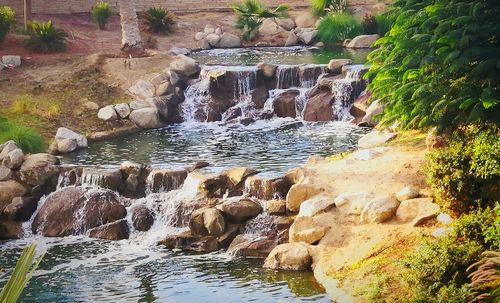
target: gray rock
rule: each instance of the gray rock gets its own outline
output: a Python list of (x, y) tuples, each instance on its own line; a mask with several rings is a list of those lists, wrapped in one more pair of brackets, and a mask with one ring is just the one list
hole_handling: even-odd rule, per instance
[(0, 145), (0, 161), (2, 161), (6, 156), (7, 158), (8, 153), (18, 148), (16, 143), (14, 141), (10, 140), (4, 143), (5, 144)]
[(36, 211), (38, 203), (37, 199), (33, 197), (15, 197), (10, 204), (5, 207), (3, 213), (9, 220), (22, 222), (27, 221), (31, 218), (32, 214)]
[(215, 33), (215, 34), (219, 35), (219, 36), (223, 34), (223, 32), (221, 28), (220, 27), (216, 28)]
[(203, 50), (206, 50), (211, 49), (211, 46), (209, 42), (206, 38), (201, 39), (198, 43), (198, 47)]
[(189, 55), (191, 52), (191, 50), (187, 48), (184, 48), (174, 47), (169, 50), (170, 54), (175, 55)]
[(378, 123), (378, 121), (376, 121), (376, 117), (380, 115), (384, 112), (384, 107), (380, 102), (379, 100), (375, 100), (370, 104), (366, 110), (366, 113), (359, 124), (361, 126), (366, 126), (375, 127)]
[(370, 48), (373, 43), (381, 37), (377, 34), (373, 34), (375, 35), (361, 35), (354, 38), (348, 43), (346, 47), (349, 48)]
[(405, 187), (398, 192), (396, 194), (396, 198), (401, 202), (419, 197), (419, 191), (411, 187), (407, 187), (409, 186)]
[(142, 80), (139, 80), (132, 86), (128, 89), (128, 92), (134, 96), (138, 97), (140, 99), (144, 99), (152, 97), (156, 96), (155, 95), (156, 90), (154, 84), (149, 81), (141, 79)]
[(99, 109), (99, 105), (97, 103), (88, 101), (89, 102), (85, 102), (83, 105), (84, 108), (89, 110), (96, 111)]
[(162, 126), (159, 115), (158, 110), (155, 108), (149, 107), (151, 108), (144, 108), (132, 111), (129, 117), (131, 121), (132, 121), (139, 127), (145, 129), (151, 129), (158, 128)]
[(313, 44), (314, 41), (317, 35), (318, 31), (314, 29), (303, 29), (298, 35), (300, 41), (305, 44), (308, 45)]
[(17, 148), (8, 153), (6, 157), (2, 160), (2, 165), (6, 167), (14, 170), (20, 167), (22, 164), (24, 160), (24, 154), (21, 149)]
[(0, 166), (0, 181), (6, 181), (11, 179), (12, 177), (12, 170), (4, 166)]
[(259, 34), (264, 36), (268, 35), (270, 36), (278, 34), (285, 31), (282, 27), (277, 24), (273, 19), (269, 18), (268, 18), (263, 21), (263, 22), (259, 29)]
[(63, 138), (64, 139), (60, 139), (56, 140), (57, 152), (60, 153), (67, 153), (72, 152), (76, 150), (78, 146), (76, 140)]
[(21, 57), (16, 55), (4, 55), (6, 56), (2, 56), (2, 61), (4, 65), (9, 66), (19, 67), (21, 64)]
[(25, 160), (20, 169), (20, 174), (21, 180), (29, 185), (34, 186), (43, 186), (48, 182), (53, 181), (57, 182), (57, 180), (59, 173), (59, 159), (52, 155), (44, 153), (37, 154), (28, 155)]
[(174, 58), (176, 58), (170, 65), (171, 70), (172, 70), (177, 73), (183, 75), (187, 77), (190, 77), (200, 72), (201, 68), (197, 62), (193, 59), (189, 57), (183, 55), (179, 55)]
[(274, 20), (276, 21), (276, 23), (282, 28), (287, 31), (293, 30), (295, 27), (295, 22), (293, 19), (289, 18), (285, 18), (281, 19), (282, 18), (278, 18)]
[(221, 38), (217, 46), (221, 48), (230, 48), (241, 47), (241, 41), (239, 37), (235, 35), (227, 33), (224, 33), (221, 37)]
[(205, 38), (206, 36), (207, 35), (203, 32), (197, 32), (195, 35), (195, 40), (198, 41), (199, 41)]
[(295, 19), (296, 26), (299, 28), (310, 28), (315, 26), (317, 20), (318, 19), (309, 12), (307, 12), (302, 14)]
[(73, 140), (77, 143), (77, 148), (86, 148), (88, 147), (88, 143), (87, 138), (83, 135), (77, 133), (67, 128), (61, 127), (57, 129), (57, 132), (55, 138), (56, 141), (63, 139), (68, 139)]
[(175, 86), (170, 82), (170, 78), (169, 80), (164, 82), (159, 85), (158, 85), (156, 93), (157, 96), (162, 96), (166, 95), (171, 94), (175, 91)]
[(131, 110), (132, 111), (145, 108), (152, 107), (154, 105), (146, 101), (142, 100), (136, 100), (129, 103), (129, 106)]
[(113, 105), (109, 105), (102, 108), (98, 111), (98, 118), (105, 121), (113, 121), (118, 119), (118, 116), (115, 110)]
[(214, 33), (210, 33), (212, 34), (208, 34), (206, 37), (207, 40), (211, 46), (216, 46), (220, 40), (221, 38), (220, 36)]
[(392, 196), (381, 197), (375, 198), (370, 201), (365, 207), (361, 213), (361, 222), (368, 223), (382, 223), (392, 218), (395, 214), (398, 208), (400, 203), (395, 196), (391, 195)]
[(114, 105), (114, 108), (119, 117), (123, 119), (128, 118), (128, 117), (130, 114), (131, 110), (128, 104), (126, 103), (120, 103), (122, 104), (118, 104)]
[(209, 34), (215, 33), (216, 29), (213, 25), (206, 25), (204, 29), (204, 33), (208, 35)]

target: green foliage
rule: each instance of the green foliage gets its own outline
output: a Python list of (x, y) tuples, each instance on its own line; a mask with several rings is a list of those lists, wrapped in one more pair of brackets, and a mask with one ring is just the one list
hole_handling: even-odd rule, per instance
[(352, 16), (348, 14), (329, 14), (322, 19), (317, 29), (320, 40), (326, 45), (331, 45), (342, 41), (346, 39), (353, 38), (358, 35), (362, 34), (363, 29), (360, 23)]
[(437, 149), (428, 154), (428, 163), (426, 169), (428, 181), (435, 193), (438, 203), (459, 213), (480, 207), (492, 206), (499, 198), (500, 188), (500, 127), (493, 125), (486, 125), (480, 126), (469, 125), (460, 128), (451, 135), (449, 146)]
[(280, 5), (273, 10), (266, 8), (262, 3), (257, 0), (245, 0), (244, 2), (236, 4), (232, 4), (232, 10), (237, 16), (235, 28), (243, 30), (243, 40), (251, 40), (258, 34), (258, 30), (265, 18), (287, 18), (289, 7), (286, 5)]
[(500, 234), (496, 233), (496, 240), (490, 241), (485, 234), (487, 230), (493, 226), (500, 224), (498, 214), (493, 209), (480, 210), (463, 216), (455, 221), (451, 231), (446, 235), (436, 240), (425, 240), (417, 251), (406, 258), (403, 263), (408, 270), (404, 276), (409, 285), (413, 285), (415, 290), (410, 302), (429, 303), (455, 303), (467, 302), (471, 295), (471, 288), (466, 270), (469, 266), (478, 261), (483, 251), (488, 250), (498, 250), (500, 246)]
[(377, 28), (377, 32), (376, 33), (380, 35), (382, 37), (386, 35), (390, 30), (394, 22), (396, 17), (393, 15), (392, 11), (389, 11), (384, 13), (375, 15), (375, 19)]
[(28, 30), (29, 37), (26, 42), (26, 46), (32, 50), (38, 52), (42, 52), (44, 53), (49, 52), (64, 51), (66, 48), (67, 36), (66, 32), (62, 29), (58, 28), (54, 26), (50, 19), (47, 23), (35, 22), (30, 22)]
[(0, 6), (0, 42), (4, 41), (7, 34), (11, 29), (11, 28), (15, 23), (15, 13), (13, 9), (7, 6)]
[(345, 0), (311, 0), (310, 2), (311, 10), (314, 15), (319, 17), (324, 16), (330, 12), (331, 13), (338, 13), (338, 14), (342, 13), (346, 10), (347, 6), (347, 1)]
[(29, 281), (43, 258), (43, 254), (36, 259), (35, 258), (36, 248), (36, 244), (32, 243), (24, 249), (9, 279), (5, 285), (0, 293), (0, 302), (5, 303), (14, 303), (18, 302), (19, 298), (26, 287)]
[(4, 118), (0, 117), (0, 143), (2, 143), (11, 140), (15, 141), (18, 145), (23, 151), (32, 153), (36, 152), (40, 152), (44, 150), (45, 145), (42, 137), (35, 130), (21, 126), (15, 124)]
[(150, 33), (163, 34), (167, 34), (172, 32), (175, 24), (175, 19), (176, 17), (174, 13), (164, 8), (157, 8), (153, 7), (144, 12), (141, 19), (142, 19), (143, 30)]
[(377, 34), (378, 32), (377, 20), (376, 20), (375, 16), (367, 14), (366, 14), (363, 19), (361, 23), (361, 24), (363, 28), (363, 33), (366, 34)]
[(107, 2), (99, 1), (96, 5), (92, 10), (91, 14), (93, 19), (97, 24), (99, 27), (99, 29), (104, 30), (107, 23), (108, 23), (109, 19), (112, 15), (112, 11)]
[(397, 17), (390, 32), (377, 42), (378, 49), (369, 54), (370, 70), (366, 76), (372, 80), (370, 85), (374, 99), (380, 99), (386, 107), (382, 122), (386, 124), (399, 120), (402, 128), (424, 128), (430, 126), (453, 127), (463, 123), (469, 123), (479, 121), (500, 121), (500, 67), (499, 24), (500, 6), (495, 0), (474, 1), (468, 0), (398, 0), (393, 3), (391, 13)]

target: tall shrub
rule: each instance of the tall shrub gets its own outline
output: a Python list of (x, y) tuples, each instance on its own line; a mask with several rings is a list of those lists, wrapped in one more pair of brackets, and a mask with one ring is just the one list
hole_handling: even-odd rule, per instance
[(33, 129), (17, 125), (3, 117), (0, 117), (0, 143), (2, 143), (11, 140), (15, 141), (16, 143), (23, 151), (32, 153), (39, 152), (43, 151), (45, 144), (43, 139), (40, 134)]
[(266, 18), (284, 18), (288, 16), (289, 7), (286, 5), (280, 5), (273, 10), (266, 8), (262, 3), (257, 0), (245, 0), (244, 2), (232, 5), (232, 10), (237, 16), (235, 28), (243, 30), (243, 40), (252, 40), (257, 35), (259, 27), (260, 27)]
[(320, 22), (317, 29), (320, 40), (327, 45), (331, 45), (342, 41), (346, 39), (352, 38), (363, 33), (363, 28), (359, 22), (352, 16), (344, 13), (345, 14), (330, 14), (323, 18)]
[(47, 23), (31, 22), (28, 30), (29, 38), (26, 42), (27, 47), (37, 52), (49, 52), (62, 51), (66, 49), (67, 36), (66, 32), (62, 29), (58, 28), (53, 25), (52, 21), (49, 20)]
[(97, 24), (99, 28), (99, 29), (104, 30), (107, 23), (108, 23), (109, 19), (112, 15), (112, 11), (108, 3), (101, 1), (96, 4), (96, 5), (92, 10), (91, 14), (93, 19)]
[(175, 24), (175, 18), (176, 18), (175, 14), (168, 10), (163, 8), (157, 8), (153, 7), (145, 11), (141, 18), (142, 20), (142, 24), (143, 30), (150, 33), (165, 34), (169, 33), (173, 31), (173, 27)]
[(15, 23), (15, 14), (14, 10), (7, 6), (0, 6), (0, 42), (4, 41), (7, 34)]
[(498, 19), (500, 12), (500, 6), (496, 0), (473, 1), (469, 0), (398, 0), (393, 5), (398, 14), (390, 33), (375, 43), (379, 48), (368, 55), (371, 67), (367, 76), (372, 79), (370, 87), (373, 92), (373, 99), (379, 99), (387, 107), (382, 121), (386, 123), (398, 120), (403, 128), (421, 128), (431, 126), (452, 127), (464, 122), (487, 121), (500, 122), (500, 52), (499, 36), (500, 26)]

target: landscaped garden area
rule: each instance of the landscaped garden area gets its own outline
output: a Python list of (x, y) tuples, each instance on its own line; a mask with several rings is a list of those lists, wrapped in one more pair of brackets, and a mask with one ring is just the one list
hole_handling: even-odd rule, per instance
[(57, 1), (49, 6), (35, 0), (20, 2), (0, 3), (0, 292), (0, 302), (253, 302), (500, 302), (500, 4), (493, 0), (397, 0), (391, 1), (293, 0), (288, 3), (252, 0), (203, 2), (199, 1)]

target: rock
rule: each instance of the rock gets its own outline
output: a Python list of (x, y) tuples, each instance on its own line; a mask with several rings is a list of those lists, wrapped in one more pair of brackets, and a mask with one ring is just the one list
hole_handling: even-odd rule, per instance
[(75, 140), (67, 139), (62, 139), (55, 141), (55, 145), (56, 151), (52, 153), (56, 154), (59, 153), (65, 154), (63, 153), (68, 153), (76, 150), (77, 148), (77, 144)]
[(115, 110), (113, 105), (109, 105), (102, 108), (98, 111), (98, 118), (102, 120), (107, 122), (110, 121), (114, 121), (118, 119), (118, 116)]
[(136, 100), (129, 103), (129, 106), (131, 110), (132, 111), (145, 108), (153, 107), (154, 106), (150, 103), (144, 100)]
[(164, 169), (153, 169), (150, 173), (147, 179), (148, 181), (148, 191), (154, 193), (166, 192), (177, 189), (181, 188), (183, 184), (188, 176), (188, 171), (183, 169), (174, 170)]
[(122, 104), (117, 104), (113, 107), (120, 118), (125, 119), (130, 115), (131, 111), (131, 110), (128, 104), (126, 103), (120, 103)]
[(277, 65), (265, 63), (266, 62), (261, 62), (257, 64), (257, 68), (262, 74), (263, 75), (268, 78), (273, 78), (275, 75), (277, 67)]
[(358, 125), (363, 126), (368, 126), (373, 127), (377, 125), (379, 123), (376, 120), (379, 115), (383, 114), (384, 110), (384, 106), (378, 101), (380, 100), (375, 100), (370, 104), (366, 110), (366, 114), (365, 115), (362, 119), (360, 124)]
[(266, 18), (262, 23), (262, 24), (259, 29), (259, 34), (264, 36), (269, 35), (275, 35), (285, 31), (284, 29), (277, 24), (274, 20), (270, 18)]
[(280, 200), (274, 200), (266, 201), (266, 212), (270, 214), (271, 215), (285, 215), (286, 213), (286, 200), (278, 199)]
[(379, 197), (372, 199), (365, 207), (361, 213), (361, 222), (368, 223), (382, 223), (392, 218), (395, 214), (398, 207), (400, 203), (395, 196), (391, 195), (392, 196)]
[(208, 41), (211, 46), (215, 47), (219, 42), (221, 38), (220, 36), (214, 33), (213, 33), (206, 35), (206, 40)]
[(221, 37), (221, 38), (218, 44), (217, 43), (217, 47), (224, 48), (230, 48), (241, 47), (241, 41), (239, 37), (235, 35), (227, 33), (224, 33)]
[(19, 67), (21, 64), (21, 57), (16, 55), (5, 55), (3, 56), (2, 57), (2, 63), (7, 66), (12, 67)]
[(159, 116), (158, 110), (155, 108), (143, 108), (136, 110), (132, 111), (129, 117), (131, 121), (132, 121), (139, 127), (143, 129), (151, 129), (158, 128), (162, 126)]
[(36, 211), (38, 203), (37, 199), (33, 197), (15, 197), (10, 204), (6, 206), (3, 212), (7, 219), (14, 221), (22, 222), (27, 221), (31, 218), (32, 214)]
[(315, 26), (317, 19), (317, 18), (310, 13), (308, 12), (307, 12), (298, 16), (295, 20), (296, 26), (299, 28), (310, 28), (315, 27)]
[(273, 249), (265, 261), (263, 267), (269, 269), (294, 270), (305, 270), (310, 269), (312, 262), (312, 258), (309, 252), (307, 244), (303, 243), (287, 243), (279, 245)]
[(309, 121), (332, 121), (338, 118), (334, 115), (333, 108), (334, 98), (331, 92), (327, 91), (318, 94), (309, 99), (305, 106), (304, 111), (304, 120)]
[(258, 176), (249, 176), (245, 182), (245, 192), (259, 199), (264, 200), (269, 200), (277, 198), (284, 198), (287, 194), (292, 184), (288, 179), (283, 177), (275, 178), (265, 178)]
[(120, 170), (127, 175), (134, 174), (139, 176), (144, 168), (144, 165), (130, 161), (125, 161), (120, 164)]
[(292, 185), (286, 197), (286, 203), (288, 211), (296, 212), (300, 210), (300, 205), (305, 201), (322, 192), (323, 190), (311, 184), (301, 183)]
[(99, 109), (99, 105), (97, 103), (88, 101), (83, 104), (83, 106), (85, 109), (93, 111), (97, 111)]
[(354, 38), (348, 43), (346, 47), (349, 48), (370, 48), (374, 42), (380, 38), (381, 37), (377, 34), (372, 34), (374, 35), (361, 35)]
[(184, 76), (189, 77), (193, 76), (199, 73), (201, 69), (198, 63), (193, 59), (189, 57), (182, 55), (178, 55), (173, 62), (171, 62), (170, 66), (171, 70), (172, 70), (177, 73)]
[(319, 242), (324, 236), (327, 230), (327, 228), (319, 226), (315, 223), (313, 217), (304, 216), (302, 217), (297, 217), (293, 224), (291, 226), (289, 232), (289, 239), (290, 243), (299, 242), (304, 242), (310, 244), (314, 244)]
[(224, 199), (221, 204), (217, 205), (217, 209), (219, 209), (224, 215), (229, 220), (236, 223), (242, 223), (250, 219), (255, 217), (262, 212), (262, 208), (260, 204), (251, 199), (238, 197)]
[(207, 253), (216, 251), (220, 249), (219, 244), (218, 238), (213, 236), (200, 236), (192, 234), (189, 230), (181, 233), (177, 235), (169, 236), (157, 244), (162, 245), (172, 249), (175, 248), (189, 250), (191, 251)]
[(13, 174), (12, 175), (12, 170), (4, 166), (0, 166), (0, 181), (6, 181), (11, 179)]
[(314, 29), (303, 29), (298, 35), (299, 41), (306, 45), (310, 45), (313, 44), (318, 33), (318, 31)]
[(409, 186), (405, 187), (398, 192), (396, 194), (396, 198), (401, 202), (419, 197), (419, 191), (411, 187), (407, 187)]
[(175, 89), (175, 86), (168, 80), (158, 85), (158, 87), (156, 91), (156, 95), (159, 96), (163, 96), (174, 93)]
[(328, 71), (331, 73), (340, 74), (342, 71), (342, 67), (346, 65), (352, 64), (352, 60), (348, 59), (332, 59), (328, 64)]
[(118, 240), (129, 239), (129, 227), (126, 220), (120, 220), (115, 222), (109, 223), (89, 230), (89, 237), (115, 241)]
[(156, 92), (155, 86), (151, 82), (146, 80), (140, 79), (132, 86), (128, 89), (128, 92), (134, 96), (138, 97), (140, 99), (146, 99), (152, 97), (154, 97)]
[(244, 183), (247, 177), (254, 175), (258, 173), (259, 172), (250, 168), (242, 167), (233, 167), (223, 171), (222, 175), (226, 176), (231, 183), (234, 187)]
[(34, 154), (27, 156), (19, 171), (21, 180), (31, 186), (40, 186), (57, 184), (57, 179), (59, 175), (59, 159), (52, 155), (44, 153), (40, 153), (38, 154)]
[(119, 189), (122, 183), (122, 174), (120, 169), (116, 169), (112, 168), (108, 169), (88, 167), (84, 167), (82, 171), (82, 185), (97, 186), (115, 191)]
[(88, 142), (86, 137), (71, 130), (63, 127), (59, 127), (57, 131), (55, 137), (55, 143), (57, 147), (57, 152), (64, 153), (71, 152), (77, 149), (88, 148)]
[(189, 55), (191, 52), (191, 50), (187, 48), (173, 47), (169, 50), (170, 54), (174, 55)]
[(84, 234), (87, 230), (112, 222), (122, 219), (126, 216), (126, 209), (120, 202), (119, 196), (112, 190), (80, 187), (65, 187), (49, 195), (45, 202), (36, 215), (32, 224), (32, 231), (35, 233), (40, 233), (44, 236), (51, 237), (59, 237), (63, 236)]
[(289, 18), (276, 18), (275, 21), (280, 27), (287, 31), (290, 31), (294, 29), (295, 27), (295, 22), (293, 19)]
[(277, 243), (276, 239), (258, 238), (252, 237), (248, 235), (238, 235), (231, 243), (227, 250), (231, 254), (242, 256), (249, 258), (266, 258), (272, 250), (276, 247)]
[(328, 197), (324, 196), (316, 196), (303, 202), (300, 206), (298, 217), (305, 216), (309, 216), (311, 217), (315, 215), (328, 210), (335, 206), (334, 200)]
[(203, 236), (209, 235), (214, 236), (219, 236), (223, 234), (225, 230), (226, 226), (224, 218), (219, 210), (212, 208), (203, 208), (195, 210), (192, 214), (189, 225), (191, 232), (196, 235)]
[(252, 101), (256, 108), (260, 109), (264, 108), (265, 103), (269, 97), (269, 92), (267, 88), (263, 86), (258, 87), (252, 91)]
[(433, 203), (433, 198), (418, 198), (416, 199), (411, 199), (402, 201), (398, 208), (396, 213), (396, 217), (399, 221), (404, 222), (410, 222), (414, 226), (419, 226), (426, 223), (429, 219), (433, 219), (439, 214), (440, 210), (439, 205)]
[(198, 41), (199, 41), (205, 38), (206, 36), (207, 35), (203, 32), (197, 32), (195, 35), (195, 40)]
[(300, 94), (299, 90), (292, 89), (283, 92), (276, 97), (273, 101), (273, 105), (274, 111), (278, 117), (289, 117), (294, 118), (297, 116), (296, 109), (296, 97)]
[(235, 224), (230, 224), (226, 226), (226, 231), (224, 234), (217, 238), (219, 249), (224, 248), (228, 248), (229, 246), (234, 240), (241, 232), (241, 225)]
[(378, 131), (373, 131), (369, 133), (360, 138), (358, 142), (358, 147), (360, 148), (364, 148), (366, 149), (376, 147), (382, 145), (396, 137), (398, 135), (395, 133), (386, 132)]
[(2, 162), (2, 165), (10, 169), (16, 170), (17, 169), (21, 166), (24, 160), (24, 154), (22, 150), (18, 148), (16, 148), (8, 153), (6, 157), (5, 156)]
[(193, 163), (189, 169), (187, 170), (190, 172), (194, 171), (195, 170), (204, 168), (210, 166), (210, 163), (205, 161), (198, 161), (194, 163)]
[(206, 38), (204, 38), (200, 40), (199, 39), (198, 44), (197, 44), (200, 49), (205, 50), (211, 49), (211, 46), (209, 42)]
[(23, 229), (21, 223), (8, 220), (0, 220), (0, 240), (20, 239), (23, 235)]
[(372, 194), (361, 192), (355, 193), (344, 193), (336, 197), (334, 201), (335, 205), (341, 212), (346, 213), (352, 215), (360, 215), (364, 208), (373, 198)]
[(1, 214), (4, 209), (4, 208), (10, 204), (15, 197), (18, 197), (23, 196), (28, 193), (27, 189), (22, 185), (16, 181), (12, 180), (8, 180), (10, 181), (1, 181), (0, 184), (0, 212)]
[(299, 38), (294, 31), (290, 31), (289, 35), (285, 43), (285, 47), (291, 46), (295, 46), (299, 44)]
[(11, 140), (8, 141), (4, 143), (5, 144), (0, 145), (0, 162), (12, 151), (18, 148), (15, 142)]
[(212, 25), (208, 24), (210, 25), (206, 25), (204, 29), (204, 33), (207, 34), (215, 33), (216, 28)]
[(318, 48), (324, 48), (325, 46), (325, 44), (324, 43), (320, 41), (320, 42), (315, 43), (314, 46)]
[(155, 217), (154, 213), (148, 208), (144, 205), (139, 205), (132, 208), (132, 223), (134, 228), (139, 231), (148, 231), (154, 223)]

